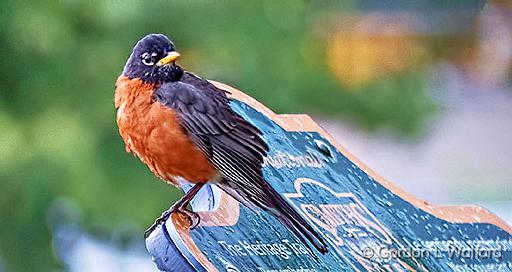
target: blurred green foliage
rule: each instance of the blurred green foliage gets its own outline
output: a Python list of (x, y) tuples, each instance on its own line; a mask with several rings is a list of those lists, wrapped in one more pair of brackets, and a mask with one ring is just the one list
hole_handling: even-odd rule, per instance
[(29, 1), (5, 0), (0, 2), (0, 79), (0, 253), (10, 271), (48, 271), (60, 267), (53, 253), (51, 232), (47, 219), (48, 208), (58, 199), (72, 199), (83, 212), (83, 223), (89, 231), (107, 235), (124, 224), (136, 224), (142, 230), (181, 193), (159, 181), (137, 160), (126, 154), (121, 139), (118, 135), (113, 104), (114, 83), (136, 41), (147, 33), (160, 32), (171, 37), (182, 54), (180, 62), (186, 68), (208, 78), (227, 83), (245, 91), (277, 112), (324, 114), (343, 117), (370, 129), (385, 128), (408, 135), (417, 134), (435, 106), (426, 93), (423, 75), (419, 69), (386, 75), (362, 86), (348, 87), (335, 79), (325, 60), (329, 26), (325, 19), (332, 13), (352, 10), (352, 1), (156, 1), (78, 1), (72, 0), (50, 1)]

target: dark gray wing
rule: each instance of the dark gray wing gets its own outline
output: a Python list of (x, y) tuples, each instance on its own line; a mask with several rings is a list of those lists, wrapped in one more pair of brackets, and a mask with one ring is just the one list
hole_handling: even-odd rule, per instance
[(214, 89), (214, 85), (206, 86), (179, 81), (162, 84), (154, 93), (154, 99), (175, 111), (184, 129), (202, 151), (225, 178), (242, 182), (266, 182), (262, 179), (261, 166), (268, 151), (268, 147), (261, 137), (261, 132), (255, 127), (233, 111), (229, 105), (230, 100), (224, 92)]

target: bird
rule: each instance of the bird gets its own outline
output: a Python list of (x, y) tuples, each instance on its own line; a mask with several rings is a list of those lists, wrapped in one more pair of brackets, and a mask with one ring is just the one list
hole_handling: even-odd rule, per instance
[(146, 237), (172, 214), (177, 212), (187, 215), (192, 222), (192, 228), (198, 225), (199, 216), (186, 207), (203, 186), (208, 183), (216, 185), (239, 202), (252, 210), (261, 209), (274, 217), (289, 230), (312, 252), (309, 242), (322, 254), (328, 253), (327, 244), (321, 235), (265, 179), (262, 173), (262, 165), (269, 150), (260, 130), (234, 111), (230, 105), (229, 91), (218, 88), (207, 80), (183, 69), (175, 61), (181, 56), (176, 50), (174, 43), (164, 34), (148, 34), (136, 43), (120, 76), (116, 79), (114, 101), (119, 132), (125, 144), (126, 151), (135, 155), (158, 177), (169, 184), (180, 187), (179, 180), (184, 179), (195, 185), (184, 196), (163, 213), (145, 233)]

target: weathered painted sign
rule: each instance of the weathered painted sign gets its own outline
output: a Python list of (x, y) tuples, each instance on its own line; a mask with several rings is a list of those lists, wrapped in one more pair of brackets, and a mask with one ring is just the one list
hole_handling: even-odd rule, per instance
[(226, 85), (214, 83), (219, 87), (230, 91), (235, 101), (231, 104), (235, 110), (261, 130), (270, 148), (264, 167), (264, 175), (274, 188), (285, 196), (326, 238), (331, 250), (327, 255), (317, 254), (318, 261), (311, 256), (303, 245), (275, 219), (264, 213), (257, 214), (243, 206), (213, 185), (205, 187), (195, 199), (193, 207), (201, 217), (201, 224), (196, 228), (189, 231), (187, 219), (177, 214), (151, 234), (146, 241), (148, 250), (160, 270), (167, 271), (242, 271), (280, 272), (347, 271), (512, 271), (512, 228), (504, 222), (483, 208), (475, 206), (444, 207), (432, 205), (405, 192), (377, 175), (351, 155), (306, 115), (277, 115), (250, 97)]

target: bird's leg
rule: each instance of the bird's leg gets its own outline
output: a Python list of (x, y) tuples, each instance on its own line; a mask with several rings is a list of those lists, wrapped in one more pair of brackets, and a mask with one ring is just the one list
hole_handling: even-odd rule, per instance
[(177, 202), (168, 210), (170, 213), (179, 212), (184, 214), (188, 216), (188, 217), (191, 222), (190, 229), (194, 229), (200, 222), (200, 218), (198, 214), (197, 213), (187, 209), (188, 204), (191, 202), (194, 197), (201, 189), (205, 184), (206, 183), (199, 183), (197, 184), (196, 184)]
[(145, 231), (145, 238), (147, 238), (157, 226), (164, 222), (169, 218), (172, 213), (179, 212), (184, 214), (188, 216), (191, 223), (191, 229), (195, 228), (200, 222), (200, 218), (197, 213), (194, 212), (187, 209), (189, 203), (205, 184), (206, 183), (197, 183), (179, 200), (172, 205), (168, 210), (164, 211), (160, 217), (156, 219), (154, 223)]

